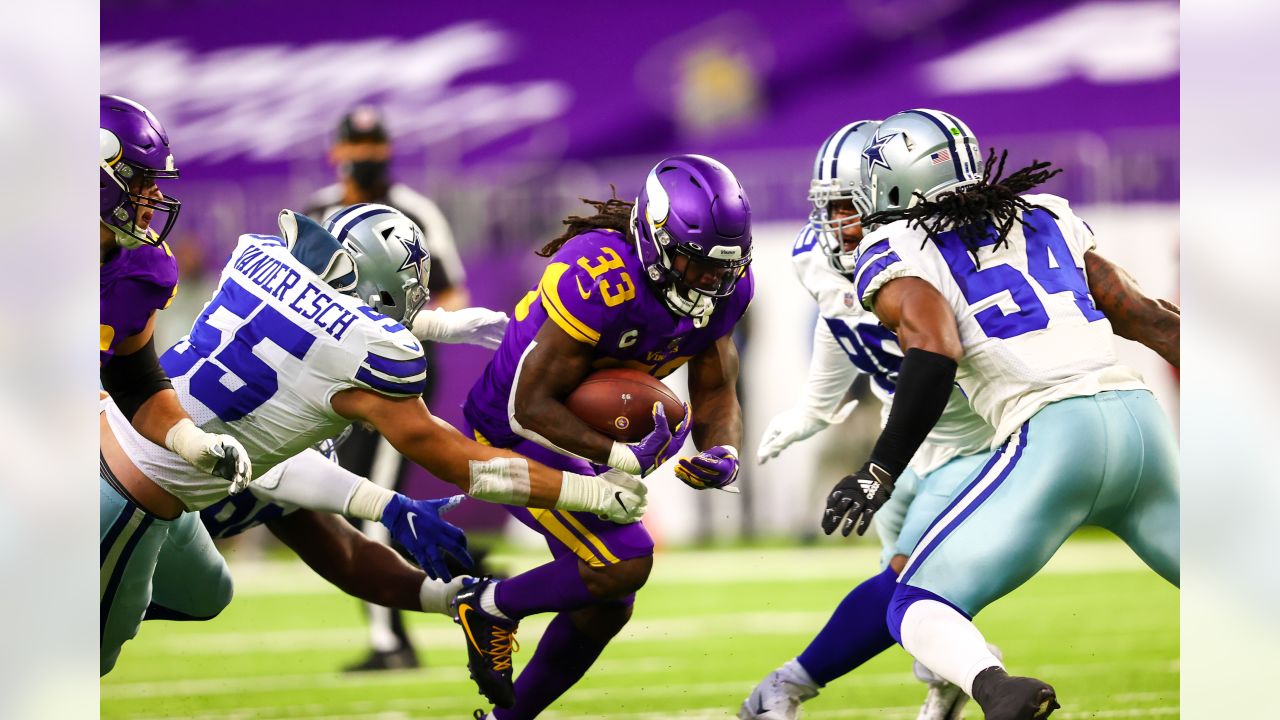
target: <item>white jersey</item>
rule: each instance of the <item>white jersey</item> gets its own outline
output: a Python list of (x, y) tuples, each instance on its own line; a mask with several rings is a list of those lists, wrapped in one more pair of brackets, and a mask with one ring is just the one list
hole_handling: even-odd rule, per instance
[[(832, 354), (831, 362), (853, 367), (845, 391), (858, 372), (869, 374), (871, 389), (882, 402), (882, 422), (887, 420), (902, 358), (896, 335), (882, 325), (874, 314), (861, 305), (851, 275), (843, 274), (833, 268), (818, 245), (815, 231), (807, 224), (798, 236), (792, 252), (793, 266), (801, 283), (818, 305), (818, 332), (828, 331), (836, 343), (815, 343), (814, 353), (827, 352)], [(925, 475), (955, 457), (984, 452), (992, 445), (994, 428), (976, 414), (963, 394), (956, 388), (941, 417), (910, 465), (919, 475)]]
[(977, 264), (955, 231), (943, 233), (939, 242), (928, 241), (923, 230), (909, 227), (906, 220), (883, 226), (864, 239), (853, 278), (863, 305), (871, 307), (876, 293), (887, 281), (904, 276), (921, 277), (938, 289), (954, 310), (964, 351), (956, 378), (976, 412), (996, 428), (993, 446), (1001, 443), (1044, 405), (1060, 400), (1104, 391), (1146, 388), (1136, 371), (1118, 364), (1110, 322), (1094, 305), (1084, 272), (1084, 254), (1096, 245), (1091, 229), (1072, 212), (1066, 200), (1052, 194), (1025, 195), (1025, 201), (1041, 207), (1020, 215), (1029, 228), (1015, 222), (1005, 243), (995, 248), (993, 231), (981, 244)]
[[(244, 445), (258, 478), (267, 474), (279, 463), (340, 432), (352, 422), (333, 411), (330, 399), (341, 390), (361, 387), (399, 398), (420, 395), (426, 383), (426, 362), (421, 344), (405, 327), (349, 296), (338, 294), (289, 252), (283, 239), (271, 236), (243, 235), (224, 270), (217, 291), (193, 325), (190, 335), (165, 352), (161, 359), (183, 406), (195, 423), (208, 432), (232, 434)], [(184, 502), (189, 510), (199, 510), (226, 495), (227, 482), (194, 469), (179, 456), (140, 437), (110, 400), (104, 403), (112, 430), (128, 455), (144, 474)]]

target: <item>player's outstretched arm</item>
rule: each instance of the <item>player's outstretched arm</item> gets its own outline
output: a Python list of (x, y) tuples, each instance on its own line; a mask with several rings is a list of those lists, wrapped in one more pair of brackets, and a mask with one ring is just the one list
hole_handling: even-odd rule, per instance
[(1174, 367), (1180, 367), (1180, 309), (1169, 301), (1148, 297), (1128, 272), (1095, 252), (1085, 252), (1085, 268), (1090, 292), (1098, 309), (1106, 315), (1116, 335), (1139, 342), (1157, 353)]
[(153, 334), (156, 316), (153, 311), (143, 331), (120, 342), (116, 347), (116, 353), (101, 370), (101, 379), (103, 386), (138, 433), (152, 442), (170, 449), (199, 470), (229, 480), (232, 494), (243, 490), (252, 479), (252, 467), (247, 453), (238, 441), (231, 436), (208, 433), (197, 427), (181, 405), (169, 379), (158, 361)]
[(859, 372), (832, 333), (831, 329), (821, 317), (815, 323), (812, 357), (800, 403), (780, 413), (771, 419), (760, 440), (757, 451), (757, 460), (761, 464), (777, 456), (792, 444), (802, 441), (830, 426), (844, 421), (857, 405), (856, 399), (844, 403), (844, 398)]
[(644, 485), (608, 473), (598, 477), (555, 470), (510, 451), (483, 445), (464, 436), (446, 422), (432, 416), (420, 398), (395, 398), (364, 389), (350, 388), (335, 394), (331, 402), (333, 409), (344, 417), (371, 424), (401, 453), (441, 479), (455, 485), (476, 499), (521, 506), (592, 512), (619, 523), (633, 522), (642, 516), (646, 505)]
[(268, 523), (268, 528), (320, 576), (346, 593), (365, 601), (388, 607), (416, 611), (422, 610), (421, 592), (424, 582), (429, 582), (425, 572), (411, 565), (389, 546), (370, 539), (339, 515), (303, 509), (287, 514)]
[(694, 489), (727, 488), (736, 480), (739, 467), (737, 447), (741, 445), (743, 429), (741, 408), (736, 392), (739, 369), (739, 355), (730, 334), (720, 338), (710, 347), (691, 359), (689, 366), (689, 389), (692, 406), (696, 409), (692, 429), (695, 446), (707, 449), (694, 456), (678, 460), (675, 473), (678, 478)]
[(887, 281), (874, 295), (874, 311), (881, 322), (897, 333), (904, 353), (890, 414), (866, 464), (862, 468), (838, 482), (829, 495), (821, 526), (828, 535), (840, 527), (845, 537), (856, 527), (859, 536), (864, 533), (876, 511), (888, 501), (896, 481), (945, 409), (963, 351), (953, 310), (938, 290), (922, 278), (906, 276)]

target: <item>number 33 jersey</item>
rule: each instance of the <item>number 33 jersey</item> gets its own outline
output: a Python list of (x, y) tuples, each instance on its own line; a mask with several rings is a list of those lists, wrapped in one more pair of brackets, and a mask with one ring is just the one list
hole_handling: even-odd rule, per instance
[(540, 328), (549, 320), (575, 340), (593, 347), (593, 368), (629, 367), (663, 378), (731, 332), (751, 301), (754, 285), (749, 265), (730, 296), (719, 300), (705, 325), (697, 328), (692, 318), (672, 313), (649, 284), (634, 247), (621, 233), (596, 229), (571, 238), (553, 255), (538, 284), (517, 305), (500, 347), (471, 391), (463, 408), (468, 424), (496, 446), (508, 447), (522, 439), (510, 427), (509, 398), (522, 360)]
[[(223, 272), (217, 291), (196, 320), (189, 335), (164, 353), (160, 362), (172, 380), (182, 405), (197, 425), (210, 432), (231, 434), (244, 445), (254, 466), (255, 477), (263, 477), (278, 464), (344, 429), (352, 422), (334, 412), (330, 402), (335, 393), (350, 388), (364, 388), (395, 397), (419, 396), (426, 384), (426, 364), (421, 345), (405, 327), (351, 297), (336, 292), (295, 257), (278, 236), (243, 235)], [(198, 510), (226, 496), (227, 482), (192, 468), (178, 456), (141, 438), (108, 400), (108, 420), (126, 452), (143, 473), (183, 501), (189, 510)]]
[(892, 279), (909, 276), (920, 277), (938, 289), (954, 310), (965, 355), (959, 364), (957, 380), (977, 412), (996, 428), (994, 446), (1000, 443), (1045, 405), (1060, 400), (1104, 391), (1146, 388), (1137, 372), (1118, 363), (1110, 322), (1094, 305), (1084, 272), (1084, 254), (1096, 245), (1091, 229), (1070, 210), (1067, 200), (1050, 194), (1024, 195), (1025, 201), (1041, 207), (1020, 213), (1023, 223), (1014, 222), (1005, 244), (995, 245), (995, 229), (989, 223), (975, 259), (955, 230), (942, 233), (937, 241), (927, 239), (924, 231), (900, 221), (881, 227), (862, 241), (853, 281), (862, 304), (871, 309), (877, 291)]

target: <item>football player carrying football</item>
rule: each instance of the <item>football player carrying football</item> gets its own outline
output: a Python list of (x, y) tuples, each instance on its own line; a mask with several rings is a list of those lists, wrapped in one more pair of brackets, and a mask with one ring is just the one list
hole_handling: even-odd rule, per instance
[(176, 179), (178, 175), (166, 131), (155, 116), (143, 106), (120, 96), (100, 95), (100, 382), (138, 433), (151, 442), (170, 448), (194, 467), (229, 481), (234, 492), (242, 489), (252, 478), (252, 467), (241, 444), (231, 436), (205, 432), (192, 423), (158, 362), (153, 337), (156, 312), (166, 308), (177, 294), (178, 270), (176, 261), (166, 242), (180, 211), (181, 203), (161, 191), (155, 180)]
[[(425, 303), (429, 257), (416, 224), (397, 211), (381, 205), (356, 205), (334, 214), (324, 227), (286, 210), (280, 214), (281, 236), (243, 235), (231, 256), (215, 294), (186, 337), (160, 358), (184, 406), (205, 429), (235, 432), (263, 477), (256, 486), (281, 502), (383, 523), (426, 566), (432, 562), (427, 549), (436, 538), (420, 536), (414, 519), (429, 510), (416, 501), (354, 476), (270, 473), (275, 466), (358, 421), (372, 424), (403, 454), (479, 499), (602, 514), (617, 522), (635, 521), (646, 504), (640, 482), (620, 472), (598, 477), (553, 470), (508, 451), (481, 446), (431, 415), (419, 396), (425, 383), (426, 364), (418, 338), (408, 329)], [(139, 436), (113, 401), (106, 399), (101, 417), (101, 673), (111, 670), (122, 644), (135, 634), (152, 597), (154, 570), (166, 552), (184, 555), (176, 564), (188, 575), (227, 576), (226, 566), (194, 513), (226, 496), (228, 487)], [(210, 617), (230, 600), (230, 581), (203, 583), (225, 589), (192, 608), (169, 608), (192, 617)], [(199, 579), (177, 578), (173, 581), (202, 584)]]
[[(677, 476), (694, 488), (725, 487), (736, 480), (743, 422), (735, 388), (739, 358), (730, 334), (752, 299), (750, 207), (739, 183), (726, 166), (702, 155), (675, 155), (655, 165), (634, 204), (614, 199), (592, 203), (594, 215), (566, 219), (567, 230), (538, 253), (551, 259), (537, 285), (518, 303), (503, 342), (466, 400), (463, 414), (479, 441), (514, 449), (556, 467), (586, 474), (603, 465), (644, 477), (680, 450), (689, 431), (701, 454), (678, 461)], [(553, 561), (502, 582), (484, 581), (460, 592), (454, 604), (467, 636), (471, 673), (501, 720), (535, 717), (579, 680), (630, 616), (635, 593), (644, 585), (652, 565), (653, 541), (642, 523), (624, 525), (583, 512), (510, 508), (513, 515), (546, 538)], [(659, 405), (654, 408), (655, 429), (638, 443), (623, 444), (594, 430), (564, 407), (563, 400), (593, 369), (622, 366), (664, 377), (688, 362), (692, 412), (671, 429)], [(511, 661), (513, 634), (520, 619), (541, 612), (557, 613), (513, 689)]]
[(1162, 577), (1177, 585), (1179, 574), (1179, 504), (1177, 446), (1167, 418), (1137, 373), (1117, 362), (1112, 333), (1138, 340), (1178, 366), (1179, 315), (1170, 304), (1145, 297), (1119, 269), (1094, 252), (1094, 234), (1061, 197), (1047, 194), (1023, 195), (1052, 176), (1048, 163), (1036, 162), (1004, 177), (1004, 157), (983, 162), (974, 133), (954, 116), (933, 110), (910, 110), (885, 119), (862, 152), (862, 184), (872, 191), (862, 212), (870, 232), (860, 243), (853, 278), (860, 302), (897, 334), (903, 353), (891, 413), (866, 465), (835, 485), (821, 524), (825, 532), (863, 530), (895, 490), (895, 484), (947, 405), (957, 383), (976, 410), (995, 429), (995, 454), (970, 477), (924, 534), (901, 573), (888, 612), (890, 633), (919, 661), (972, 696), (989, 720), (1034, 720), (1047, 717), (1059, 706), (1053, 687), (1038, 679), (1009, 676), (970, 618), (1035, 574), (1078, 526), (1097, 525), (1113, 531)]
[[(852, 278), (857, 244), (863, 236), (860, 213), (867, 194), (860, 181), (861, 151), (881, 123), (864, 119), (846, 125), (827, 138), (818, 151), (808, 194), (813, 209), (792, 250), (792, 261), (797, 276), (818, 306), (812, 359), (802, 404), (775, 417), (768, 425), (757, 452), (762, 465), (791, 445), (847, 418), (855, 403), (842, 402), (858, 373), (869, 374), (871, 391), (882, 401), (882, 415), (888, 414), (902, 357), (896, 336), (858, 302)], [(898, 575), (916, 543), (962, 481), (988, 458), (994, 429), (974, 413), (963, 393), (954, 389), (943, 414), (899, 481), (893, 497), (876, 517), (877, 531), (883, 546), (881, 572), (858, 585), (842, 600), (830, 619), (802, 653), (767, 675), (742, 704), (738, 716), (744, 720), (794, 720), (801, 703), (816, 696), (821, 688), (893, 645), (885, 618)], [(959, 720), (968, 698), (957, 686), (936, 678), (917, 662), (916, 676), (931, 683), (918, 720)]]

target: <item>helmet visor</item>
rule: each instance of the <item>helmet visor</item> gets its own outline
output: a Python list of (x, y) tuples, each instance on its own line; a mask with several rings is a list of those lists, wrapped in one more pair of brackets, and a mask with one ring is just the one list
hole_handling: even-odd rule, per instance
[(678, 245), (673, 248), (671, 263), (671, 270), (678, 287), (683, 291), (714, 298), (723, 298), (731, 294), (750, 261), (749, 257), (733, 260), (723, 260), (710, 258), (692, 251), (684, 246)]

